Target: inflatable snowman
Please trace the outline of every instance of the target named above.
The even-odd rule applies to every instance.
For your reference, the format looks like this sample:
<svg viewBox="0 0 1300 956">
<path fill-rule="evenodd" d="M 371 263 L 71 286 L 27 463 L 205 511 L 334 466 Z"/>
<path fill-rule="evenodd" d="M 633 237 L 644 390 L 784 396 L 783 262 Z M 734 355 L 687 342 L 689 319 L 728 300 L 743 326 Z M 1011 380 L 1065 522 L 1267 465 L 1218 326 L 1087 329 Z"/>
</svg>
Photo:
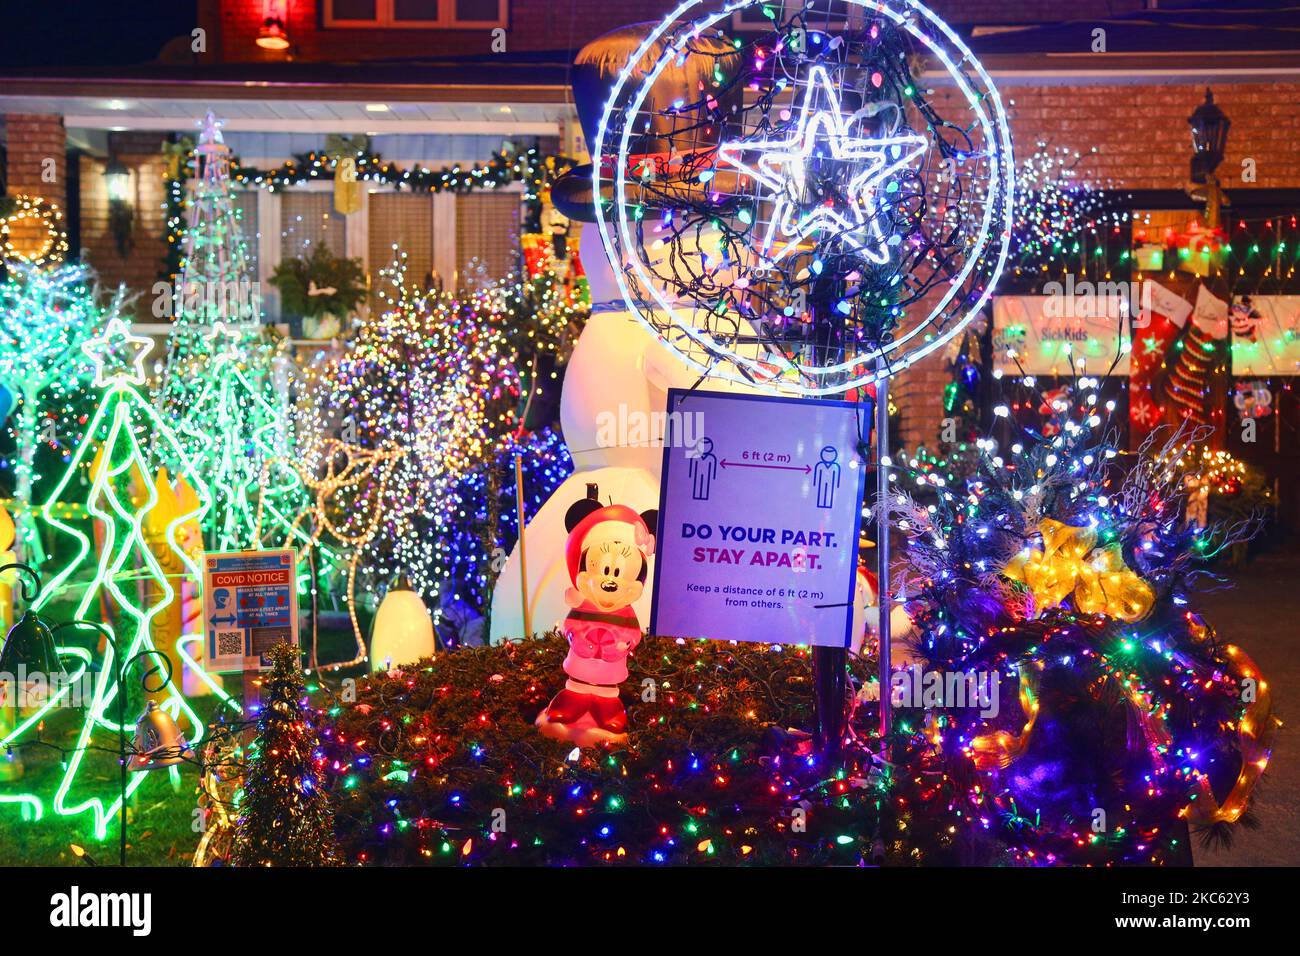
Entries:
<svg viewBox="0 0 1300 956">
<path fill-rule="evenodd" d="M 859 566 L 856 577 L 850 649 L 854 655 L 861 654 L 865 643 L 877 640 L 879 631 L 879 588 L 877 576 L 865 566 Z M 903 600 L 895 599 L 890 615 L 890 633 L 891 663 L 894 670 L 921 662 L 912 643 L 917 634 L 916 627 L 905 609 Z"/>
<path fill-rule="evenodd" d="M 658 509 L 667 393 L 670 388 L 690 389 L 700 383 L 700 374 L 675 355 L 626 307 L 594 222 L 591 167 L 575 169 L 552 187 L 552 201 L 572 220 L 586 223 L 579 237 L 579 251 L 589 282 L 593 310 L 569 360 L 561 392 L 560 415 L 562 432 L 576 469 L 526 525 L 527 602 L 532 630 L 540 634 L 560 624 L 571 610 L 564 597 L 572 582 L 565 561 L 566 513 L 573 502 L 586 498 L 592 485 L 601 505 L 619 505 L 640 513 Z M 636 24 L 600 37 L 579 51 L 574 68 L 574 99 L 588 142 L 594 142 L 597 126 L 616 77 L 654 24 Z M 520 548 L 516 545 L 494 585 L 490 639 L 494 643 L 524 635 Z M 674 87 L 664 93 L 695 89 L 699 78 L 686 71 L 666 71 L 657 82 Z M 630 607 L 639 621 L 648 621 L 652 589 L 648 585 Z M 702 386 L 711 390 L 753 392 L 742 386 L 711 380 Z M 643 67 L 653 64 L 661 51 L 652 48 L 640 62 Z M 723 57 L 733 52 L 725 45 L 718 48 Z M 653 152 L 659 146 L 648 142 L 642 148 Z"/>
</svg>

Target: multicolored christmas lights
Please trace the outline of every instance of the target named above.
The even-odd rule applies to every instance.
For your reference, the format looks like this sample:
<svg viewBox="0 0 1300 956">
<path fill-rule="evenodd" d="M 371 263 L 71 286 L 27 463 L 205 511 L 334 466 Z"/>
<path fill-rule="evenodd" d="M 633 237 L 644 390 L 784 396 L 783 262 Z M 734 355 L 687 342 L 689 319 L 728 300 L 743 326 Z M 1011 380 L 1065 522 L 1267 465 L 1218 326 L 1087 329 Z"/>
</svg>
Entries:
<svg viewBox="0 0 1300 956">
<path fill-rule="evenodd" d="M 1187 428 L 1165 435 L 1166 447 L 1145 446 L 1126 474 L 1119 470 L 1110 418 L 1115 403 L 1100 401 L 1097 379 L 1084 376 L 1061 397 L 1043 401 L 1049 421 L 1032 426 L 1013 422 L 1010 441 L 979 440 L 980 461 L 975 474 L 950 486 L 938 471 L 914 475 L 929 500 L 900 491 L 892 504 L 908 537 L 910 611 L 919 631 L 918 650 L 928 669 L 990 675 L 999 685 L 1002 701 L 1020 700 L 991 718 L 970 707 L 900 713 L 904 750 L 921 773 L 940 774 L 947 783 L 929 798 L 930 810 L 976 839 L 992 836 L 1014 863 L 1186 863 L 1189 823 L 1211 838 L 1244 815 L 1252 786 L 1267 759 L 1274 722 L 1262 680 L 1252 664 L 1215 637 L 1212 627 L 1192 609 L 1193 586 L 1214 551 L 1251 534 L 1250 521 L 1225 528 L 1201 528 L 1187 522 L 1183 478 L 1169 463 L 1205 437 Z"/>
<path fill-rule="evenodd" d="M 306 434 L 341 435 L 345 442 L 369 450 L 400 449 L 377 503 L 378 531 L 366 542 L 360 565 L 369 583 L 385 586 L 402 573 L 426 596 L 436 594 L 446 575 L 449 558 L 448 531 L 465 516 L 468 505 L 456 492 L 456 481 L 485 459 L 494 437 L 512 428 L 519 394 L 518 372 L 498 319 L 502 298 L 495 287 L 453 299 L 407 285 L 404 255 L 383 279 L 385 303 L 382 313 L 363 326 L 343 353 L 309 376 Z"/>
<path fill-rule="evenodd" d="M 627 265 L 614 273 L 630 310 L 701 373 L 796 393 L 829 395 L 885 378 L 943 345 L 986 303 L 1007 259 L 1015 177 L 1008 124 L 999 94 L 984 69 L 952 30 L 923 5 L 853 0 L 854 13 L 867 19 L 867 30 L 844 29 L 845 13 L 821 0 L 796 5 L 785 13 L 754 0 L 715 5 L 686 0 L 652 29 L 622 69 L 592 148 L 615 199 L 596 203 L 597 226 L 610 261 Z M 906 53 L 913 48 L 935 57 L 964 98 L 967 113 L 943 119 L 909 72 Z M 759 7 L 773 20 L 771 32 L 727 43 L 716 31 L 736 10 Z M 771 255 L 779 232 L 781 254 Z"/>
</svg>

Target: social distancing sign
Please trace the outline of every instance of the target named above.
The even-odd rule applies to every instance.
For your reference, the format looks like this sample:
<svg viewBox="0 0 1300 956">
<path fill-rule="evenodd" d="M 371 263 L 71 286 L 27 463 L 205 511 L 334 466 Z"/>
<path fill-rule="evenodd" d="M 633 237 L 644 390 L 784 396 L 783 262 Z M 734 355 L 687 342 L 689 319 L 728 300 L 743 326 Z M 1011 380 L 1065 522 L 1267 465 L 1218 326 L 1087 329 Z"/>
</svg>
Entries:
<svg viewBox="0 0 1300 956">
<path fill-rule="evenodd" d="M 858 538 L 866 474 L 862 450 L 870 436 L 871 405 L 862 403 L 670 390 L 650 633 L 662 636 L 848 647 L 857 567 Z M 690 441 L 679 440 L 683 430 L 675 427 L 688 417 L 696 426 Z"/>
<path fill-rule="evenodd" d="M 294 549 L 271 550 L 204 554 L 204 596 L 205 666 L 210 672 L 227 673 L 269 669 L 269 649 L 280 642 L 298 643 L 299 614 L 296 595 L 297 555 Z"/>
</svg>

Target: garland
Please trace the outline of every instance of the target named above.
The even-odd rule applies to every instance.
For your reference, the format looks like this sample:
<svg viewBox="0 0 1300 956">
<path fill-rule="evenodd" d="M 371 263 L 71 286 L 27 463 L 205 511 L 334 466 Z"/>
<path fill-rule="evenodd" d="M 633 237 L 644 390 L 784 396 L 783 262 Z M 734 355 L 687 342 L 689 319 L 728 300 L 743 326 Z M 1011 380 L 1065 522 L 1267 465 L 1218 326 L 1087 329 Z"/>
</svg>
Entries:
<svg viewBox="0 0 1300 956">
<path fill-rule="evenodd" d="M 457 164 L 434 171 L 424 167 L 403 168 L 370 151 L 358 150 L 355 157 L 356 179 L 413 191 L 469 193 L 479 190 L 500 188 L 517 182 L 526 185 L 522 201 L 528 206 L 524 232 L 540 230 L 541 194 L 557 177 L 577 164 L 574 159 L 544 154 L 534 144 L 521 152 L 503 149 L 481 164 L 469 166 Z M 314 150 L 270 169 L 262 169 L 233 162 L 231 179 L 242 186 L 266 189 L 272 192 L 314 181 L 333 181 L 342 156 Z M 186 139 L 170 147 L 175 157 L 166 186 L 167 251 L 163 262 L 166 275 L 174 276 L 179 272 L 185 227 L 184 206 L 192 158 L 192 143 Z"/>
</svg>

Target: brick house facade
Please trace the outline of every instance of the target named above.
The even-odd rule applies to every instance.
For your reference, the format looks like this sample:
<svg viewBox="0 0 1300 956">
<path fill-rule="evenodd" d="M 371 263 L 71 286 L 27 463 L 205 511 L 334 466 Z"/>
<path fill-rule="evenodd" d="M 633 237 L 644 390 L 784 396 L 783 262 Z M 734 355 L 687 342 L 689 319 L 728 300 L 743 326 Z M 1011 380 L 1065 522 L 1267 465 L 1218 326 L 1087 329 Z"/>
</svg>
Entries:
<svg viewBox="0 0 1300 956">
<path fill-rule="evenodd" d="M 335 0 L 207 0 L 201 2 L 199 23 L 218 39 L 208 55 L 222 62 L 273 62 L 287 54 L 259 48 L 255 43 L 266 13 L 282 11 L 293 57 L 309 61 L 365 60 L 493 53 L 491 30 L 496 26 L 471 23 L 452 24 L 432 29 L 381 27 L 382 11 L 392 7 L 392 0 L 343 1 L 346 8 L 371 7 L 375 12 L 375 27 L 329 26 Z M 676 0 L 569 0 L 559 3 L 536 0 L 499 0 L 509 51 L 541 51 L 576 49 L 596 36 L 626 24 L 656 19 L 680 5 Z M 1149 6 L 1141 0 L 1028 0 L 1012 5 L 994 0 L 937 0 L 927 5 L 954 26 L 1024 24 L 1106 18 L 1136 12 Z M 472 4 L 479 9 L 493 4 L 494 0 Z M 444 0 L 443 7 L 455 6 L 450 0 Z"/>
<path fill-rule="evenodd" d="M 80 247 L 106 280 L 145 290 L 159 272 L 162 237 L 159 132 L 192 130 L 194 116 L 215 100 L 244 115 L 229 124 L 234 131 L 357 132 L 371 128 L 449 137 L 463 127 L 506 138 L 543 134 L 548 142 L 571 143 L 574 129 L 564 66 L 579 46 L 613 27 L 658 16 L 677 5 L 669 0 L 487 0 L 409 1 L 401 9 L 442 17 L 428 28 L 395 25 L 396 0 L 197 0 L 195 29 L 203 31 L 200 53 L 185 36 L 168 45 L 163 64 L 87 77 L 50 71 L 5 80 L 0 109 L 6 115 L 10 191 L 35 190 L 56 202 L 67 202 L 65 155 L 74 124 L 100 124 L 90 137 L 100 150 L 78 150 Z M 1233 124 L 1221 173 L 1229 190 L 1300 189 L 1300 152 L 1294 144 L 1294 114 L 1300 99 L 1300 60 L 1267 32 L 1177 30 L 1178 11 L 1196 4 L 1171 0 L 1026 0 L 1014 5 L 988 0 L 933 0 L 931 7 L 967 36 L 1009 102 L 1014 140 L 1022 155 L 1040 141 L 1088 152 L 1079 171 L 1120 189 L 1182 191 L 1188 179 L 1189 140 L 1186 118 L 1202 99 L 1208 82 Z M 942 414 L 941 395 L 949 376 L 941 353 L 900 375 L 893 388 L 906 446 L 933 441 Z M 109 233 L 102 167 L 109 150 L 132 169 L 136 211 L 131 249 L 123 256 Z M 280 17 L 288 48 L 269 51 L 256 43 L 268 16 Z M 435 101 L 451 118 L 405 120 L 407 107 Z M 1169 38 L 1125 17 L 1159 7 Z M 40 180 L 41 161 L 50 156 L 58 166 L 57 183 Z M 30 106 L 66 102 L 64 114 L 31 115 Z M 1098 28 L 1109 31 L 1112 52 L 1092 52 Z M 497 20 L 453 23 L 458 12 L 481 16 L 492 6 Z M 1238 182 L 1246 159 L 1254 160 L 1254 181 Z"/>
<path fill-rule="evenodd" d="M 1032 152 L 1035 143 L 1066 145 L 1083 153 L 1078 169 L 1081 175 L 1125 191 L 1182 191 L 1189 180 L 1188 128 L 1185 120 L 1205 97 L 1202 83 L 1161 83 L 1143 84 L 1049 85 L 1005 86 L 1013 137 L 1019 156 Z M 1214 83 L 1214 98 L 1233 123 L 1220 173 L 1226 188 L 1233 190 L 1300 188 L 1300 153 L 1290 128 L 1300 95 L 1300 82 L 1274 83 Z M 951 377 L 943 352 L 936 352 L 900 375 L 891 395 L 902 409 L 901 436 L 907 447 L 934 443 L 942 416 L 942 390 Z M 1253 159 L 1254 182 L 1241 182 L 1244 159 Z M 938 97 L 935 106 L 943 113 L 943 98 Z"/>
</svg>

